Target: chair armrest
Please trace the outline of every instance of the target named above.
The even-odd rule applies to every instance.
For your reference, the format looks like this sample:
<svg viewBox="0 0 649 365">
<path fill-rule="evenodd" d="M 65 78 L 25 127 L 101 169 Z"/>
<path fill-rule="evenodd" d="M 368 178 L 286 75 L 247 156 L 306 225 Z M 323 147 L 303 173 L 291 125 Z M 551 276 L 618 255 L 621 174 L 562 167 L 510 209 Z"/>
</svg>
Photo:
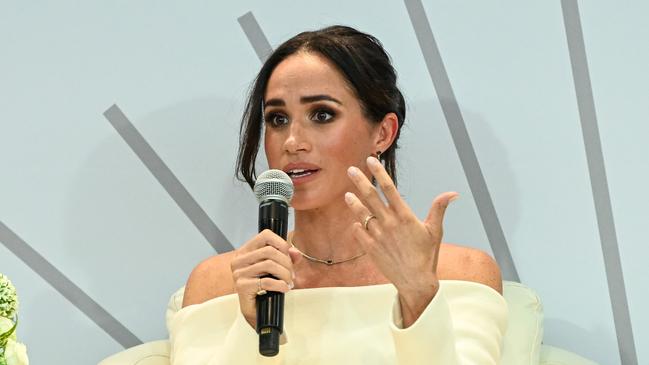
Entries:
<svg viewBox="0 0 649 365">
<path fill-rule="evenodd" d="M 534 365 L 538 364 L 540 356 L 541 343 L 543 336 L 543 307 L 540 299 L 536 293 L 531 289 L 522 284 L 508 281 L 503 281 L 503 295 L 509 308 L 507 329 L 503 339 L 503 349 L 501 357 L 501 364 L 506 365 Z"/>
<path fill-rule="evenodd" d="M 170 365 L 169 354 L 169 342 L 166 340 L 160 340 L 158 341 L 148 342 L 125 350 L 111 356 L 103 360 L 97 365 Z"/>
<path fill-rule="evenodd" d="M 551 346 L 547 345 L 542 345 L 541 348 L 540 361 L 539 365 L 597 365 L 597 363 L 565 350 Z"/>
</svg>

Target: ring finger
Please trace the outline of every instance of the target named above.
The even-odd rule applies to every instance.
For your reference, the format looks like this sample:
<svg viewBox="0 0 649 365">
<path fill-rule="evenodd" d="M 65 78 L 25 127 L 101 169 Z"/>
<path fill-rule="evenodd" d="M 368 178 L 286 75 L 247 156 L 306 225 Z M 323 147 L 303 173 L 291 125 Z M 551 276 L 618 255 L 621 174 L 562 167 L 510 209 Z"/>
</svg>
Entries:
<svg viewBox="0 0 649 365">
<path fill-rule="evenodd" d="M 267 275 L 272 275 L 276 279 L 284 281 L 289 286 L 292 282 L 292 275 L 290 270 L 274 261 L 270 260 L 261 261 L 242 269 L 242 276 L 247 277 L 261 277 Z"/>
<path fill-rule="evenodd" d="M 374 236 L 378 235 L 381 231 L 380 227 L 379 218 L 372 214 L 369 210 L 360 200 L 356 195 L 348 191 L 345 195 L 345 200 L 348 205 L 352 211 L 356 216 L 361 225 Z"/>
<path fill-rule="evenodd" d="M 258 277 L 249 279 L 246 286 L 250 288 L 249 291 L 252 296 L 261 295 L 265 294 L 265 292 L 272 292 L 270 291 L 286 293 L 290 290 L 290 286 L 282 280 L 278 280 L 271 277 Z"/>
<path fill-rule="evenodd" d="M 387 212 L 387 207 L 376 189 L 361 170 L 354 166 L 351 166 L 348 170 L 348 174 L 350 178 L 355 185 L 359 192 L 359 196 L 357 198 L 365 205 L 367 205 L 377 217 L 382 218 Z"/>
</svg>

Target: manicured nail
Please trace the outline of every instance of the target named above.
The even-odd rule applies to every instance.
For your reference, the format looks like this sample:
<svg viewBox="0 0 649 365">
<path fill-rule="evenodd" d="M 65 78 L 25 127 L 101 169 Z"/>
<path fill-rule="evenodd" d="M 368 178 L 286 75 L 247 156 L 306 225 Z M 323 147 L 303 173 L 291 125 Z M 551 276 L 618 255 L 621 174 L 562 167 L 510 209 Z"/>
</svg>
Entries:
<svg viewBox="0 0 649 365">
<path fill-rule="evenodd" d="M 381 163 L 375 157 L 371 156 L 370 155 L 367 159 L 367 164 L 369 165 L 376 166 L 377 166 Z"/>
<path fill-rule="evenodd" d="M 353 196 L 352 193 L 348 192 L 346 192 L 345 195 L 345 202 L 349 204 L 351 204 L 353 200 Z"/>
<path fill-rule="evenodd" d="M 352 166 L 350 166 L 347 171 L 350 177 L 356 177 L 358 174 L 358 169 L 356 167 Z"/>
</svg>

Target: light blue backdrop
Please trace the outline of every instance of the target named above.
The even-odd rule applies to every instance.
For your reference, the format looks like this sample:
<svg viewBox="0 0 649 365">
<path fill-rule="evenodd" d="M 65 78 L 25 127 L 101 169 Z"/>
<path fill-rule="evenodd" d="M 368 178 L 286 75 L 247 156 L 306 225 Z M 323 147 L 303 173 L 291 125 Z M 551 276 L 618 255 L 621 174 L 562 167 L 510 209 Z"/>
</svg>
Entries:
<svg viewBox="0 0 649 365">
<path fill-rule="evenodd" d="M 401 190 L 415 211 L 423 217 L 433 197 L 442 191 L 457 190 L 462 196 L 447 213 L 446 241 L 492 250 L 403 1 L 338 1 L 297 3 L 285 1 L 186 2 L 129 1 L 93 2 L 59 1 L 34 4 L 7 2 L 0 3 L 0 215 L 4 245 L 0 245 L 0 271 L 13 279 L 21 297 L 19 338 L 27 344 L 32 363 L 89 364 L 121 350 L 124 346 L 78 308 L 92 298 L 140 341 L 165 338 L 164 311 L 169 294 L 182 285 L 195 263 L 214 253 L 212 246 L 102 114 L 116 103 L 202 209 L 236 248 L 255 232 L 256 202 L 246 186 L 232 179 L 239 120 L 248 86 L 261 64 L 237 19 L 251 10 L 273 47 L 300 31 L 333 24 L 348 24 L 379 37 L 392 57 L 409 107 L 399 159 Z M 545 343 L 565 348 L 604 364 L 621 364 L 578 109 L 560 1 L 533 2 L 427 1 L 424 6 L 509 249 L 522 282 L 538 291 L 545 305 Z M 645 288 L 648 227 L 649 177 L 647 162 L 649 59 L 649 4 L 639 2 L 579 2 L 580 13 L 610 195 L 638 363 L 649 363 L 649 297 Z M 54 287 L 64 276 L 40 276 L 23 258 L 41 256 L 80 289 L 65 297 Z M 34 249 L 17 255 L 8 249 L 12 241 Z"/>
</svg>

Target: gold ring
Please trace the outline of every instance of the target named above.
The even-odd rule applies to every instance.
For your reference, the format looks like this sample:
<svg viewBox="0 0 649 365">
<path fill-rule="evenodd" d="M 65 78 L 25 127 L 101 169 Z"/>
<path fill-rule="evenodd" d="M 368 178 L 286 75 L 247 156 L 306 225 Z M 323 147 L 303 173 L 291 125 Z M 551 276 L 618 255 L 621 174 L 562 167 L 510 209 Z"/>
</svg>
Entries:
<svg viewBox="0 0 649 365">
<path fill-rule="evenodd" d="M 370 220 L 373 219 L 377 218 L 377 217 L 370 213 L 364 220 L 363 227 L 364 225 L 365 230 L 368 230 L 368 225 Z"/>
<path fill-rule="evenodd" d="M 258 280 L 258 290 L 256 294 L 258 296 L 267 294 L 267 291 L 263 289 L 262 290 L 261 281 L 261 277 L 259 277 Z"/>
</svg>

